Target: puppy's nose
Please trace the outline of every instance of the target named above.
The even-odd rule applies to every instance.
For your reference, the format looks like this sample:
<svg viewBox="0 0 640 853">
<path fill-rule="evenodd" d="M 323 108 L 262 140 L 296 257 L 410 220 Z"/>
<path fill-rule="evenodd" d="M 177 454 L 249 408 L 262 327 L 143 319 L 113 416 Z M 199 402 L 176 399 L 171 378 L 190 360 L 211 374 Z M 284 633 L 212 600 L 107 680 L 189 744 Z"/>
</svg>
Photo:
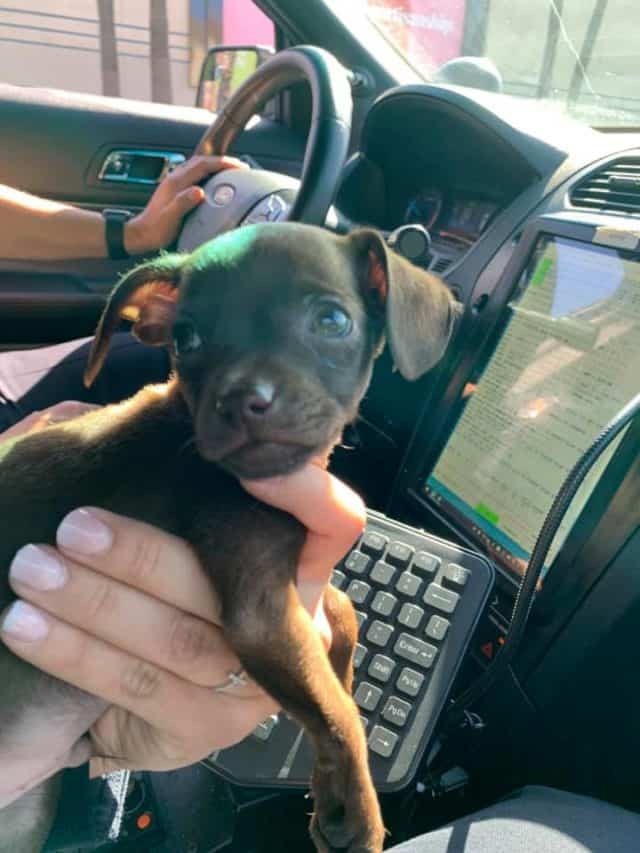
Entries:
<svg viewBox="0 0 640 853">
<path fill-rule="evenodd" d="M 272 404 L 275 397 L 275 388 L 272 383 L 264 381 L 256 383 L 243 397 L 243 412 L 246 417 L 259 417 L 263 416 Z"/>
<path fill-rule="evenodd" d="M 273 403 L 276 393 L 274 384 L 264 381 L 260 381 L 251 386 L 241 390 L 236 390 L 217 400 L 216 409 L 221 416 L 231 423 L 242 421 L 249 423 L 263 418 Z"/>
</svg>

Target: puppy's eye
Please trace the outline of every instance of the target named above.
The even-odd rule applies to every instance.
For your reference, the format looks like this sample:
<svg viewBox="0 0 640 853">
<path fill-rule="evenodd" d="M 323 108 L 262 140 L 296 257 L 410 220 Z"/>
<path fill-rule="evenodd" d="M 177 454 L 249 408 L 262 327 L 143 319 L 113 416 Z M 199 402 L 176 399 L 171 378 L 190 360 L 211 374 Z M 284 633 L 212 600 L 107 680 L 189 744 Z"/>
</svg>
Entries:
<svg viewBox="0 0 640 853">
<path fill-rule="evenodd" d="M 175 352 L 178 356 L 187 354 L 198 350 L 202 345 L 202 339 L 192 324 L 187 322 L 176 324 L 173 331 L 173 343 Z"/>
<path fill-rule="evenodd" d="M 311 322 L 311 328 L 314 333 L 327 338 L 339 338 L 346 337 L 351 331 L 353 327 L 353 323 L 351 318 L 343 309 L 336 305 L 330 304 L 325 304 L 320 306 L 316 309 Z"/>
</svg>

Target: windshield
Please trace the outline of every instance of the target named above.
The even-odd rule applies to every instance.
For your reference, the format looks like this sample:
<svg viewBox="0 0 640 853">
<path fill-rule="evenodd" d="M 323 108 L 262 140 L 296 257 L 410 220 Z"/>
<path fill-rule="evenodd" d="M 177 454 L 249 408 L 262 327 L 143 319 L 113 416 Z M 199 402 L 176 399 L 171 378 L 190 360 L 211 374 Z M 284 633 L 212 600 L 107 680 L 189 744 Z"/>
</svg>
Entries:
<svg viewBox="0 0 640 853">
<path fill-rule="evenodd" d="M 349 20 L 352 31 L 358 31 L 352 24 L 361 24 L 362 35 L 372 25 L 424 80 L 468 86 L 546 101 L 556 108 L 592 125 L 613 127 L 640 126 L 640 5 L 638 0 L 325 0 L 337 16 Z"/>
</svg>

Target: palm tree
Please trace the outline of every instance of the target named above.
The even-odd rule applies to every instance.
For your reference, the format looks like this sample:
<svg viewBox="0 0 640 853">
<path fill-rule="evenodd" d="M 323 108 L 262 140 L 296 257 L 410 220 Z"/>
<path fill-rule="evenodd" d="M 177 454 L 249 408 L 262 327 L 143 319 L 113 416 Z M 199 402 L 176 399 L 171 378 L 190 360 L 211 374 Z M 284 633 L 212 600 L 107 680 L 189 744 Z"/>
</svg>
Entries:
<svg viewBox="0 0 640 853">
<path fill-rule="evenodd" d="M 119 71 L 114 16 L 114 5 L 113 0 L 97 0 L 102 78 L 102 90 L 104 95 L 118 97 L 120 93 Z"/>
<path fill-rule="evenodd" d="M 151 99 L 155 102 L 172 103 L 171 73 L 169 50 L 168 27 L 168 20 L 166 0 L 150 0 L 150 62 L 151 84 Z"/>
</svg>

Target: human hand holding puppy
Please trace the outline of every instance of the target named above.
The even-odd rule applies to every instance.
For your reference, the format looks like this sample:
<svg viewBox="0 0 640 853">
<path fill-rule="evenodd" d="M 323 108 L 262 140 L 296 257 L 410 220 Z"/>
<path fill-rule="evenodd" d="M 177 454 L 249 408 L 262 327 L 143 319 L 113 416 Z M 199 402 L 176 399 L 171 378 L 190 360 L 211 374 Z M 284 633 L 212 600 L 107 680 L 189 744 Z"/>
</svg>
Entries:
<svg viewBox="0 0 640 853">
<path fill-rule="evenodd" d="M 125 767 L 163 771 L 190 764 L 245 737 L 262 719 L 277 711 L 277 704 L 254 683 L 242 689 L 215 693 L 211 688 L 241 666 L 220 629 L 219 601 L 188 544 L 156 528 L 99 510 L 76 510 L 65 519 L 58 532 L 58 550 L 23 548 L 12 564 L 11 585 L 19 598 L 3 622 L 2 639 L 14 653 L 46 671 L 105 699 L 110 705 L 81 744 L 59 742 L 51 745 L 53 753 L 61 756 L 61 765 L 79 763 L 92 755 L 91 771 L 94 775 Z M 364 507 L 356 494 L 318 466 L 310 465 L 288 477 L 244 484 L 253 495 L 296 515 L 309 531 L 298 569 L 300 595 L 328 647 L 331 634 L 322 607 L 322 595 L 333 567 L 359 534 L 364 522 Z M 47 569 L 39 555 L 44 554 L 58 561 Z"/>
</svg>

